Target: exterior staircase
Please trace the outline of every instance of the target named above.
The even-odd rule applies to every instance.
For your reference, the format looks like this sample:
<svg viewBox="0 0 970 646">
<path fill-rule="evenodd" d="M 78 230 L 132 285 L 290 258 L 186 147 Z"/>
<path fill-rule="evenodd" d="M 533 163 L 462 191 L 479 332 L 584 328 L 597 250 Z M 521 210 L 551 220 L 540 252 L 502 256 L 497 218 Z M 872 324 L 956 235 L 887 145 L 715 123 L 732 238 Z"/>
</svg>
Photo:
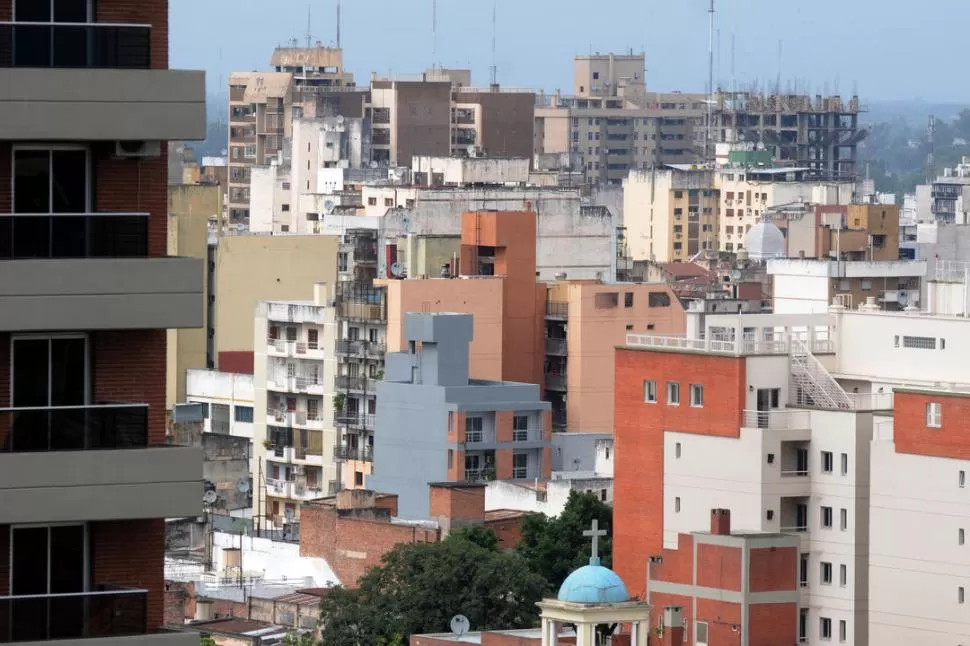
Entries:
<svg viewBox="0 0 970 646">
<path fill-rule="evenodd" d="M 803 340 L 792 338 L 790 342 L 790 361 L 791 395 L 794 404 L 831 409 L 851 410 L 855 408 L 855 402 L 812 353 Z"/>
</svg>

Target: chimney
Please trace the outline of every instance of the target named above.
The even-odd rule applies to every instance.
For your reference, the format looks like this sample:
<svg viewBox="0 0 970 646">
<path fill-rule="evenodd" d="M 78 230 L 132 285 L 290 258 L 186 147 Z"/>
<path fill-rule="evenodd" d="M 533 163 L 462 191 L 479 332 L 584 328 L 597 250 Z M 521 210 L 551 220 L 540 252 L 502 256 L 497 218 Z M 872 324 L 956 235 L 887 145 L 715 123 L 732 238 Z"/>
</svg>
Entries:
<svg viewBox="0 0 970 646">
<path fill-rule="evenodd" d="M 429 484 L 429 514 L 432 519 L 438 521 L 443 537 L 447 535 L 452 528 L 456 528 L 473 525 L 480 525 L 484 523 L 485 503 L 485 485 L 480 483 L 466 483 L 443 482 Z"/>
<path fill-rule="evenodd" d="M 680 606 L 667 606 L 664 608 L 663 623 L 664 627 L 662 641 L 662 646 L 684 646 L 684 623 L 682 609 Z"/>
<path fill-rule="evenodd" d="M 711 513 L 711 528 L 710 533 L 713 535 L 731 535 L 730 509 L 713 509 Z"/>
</svg>

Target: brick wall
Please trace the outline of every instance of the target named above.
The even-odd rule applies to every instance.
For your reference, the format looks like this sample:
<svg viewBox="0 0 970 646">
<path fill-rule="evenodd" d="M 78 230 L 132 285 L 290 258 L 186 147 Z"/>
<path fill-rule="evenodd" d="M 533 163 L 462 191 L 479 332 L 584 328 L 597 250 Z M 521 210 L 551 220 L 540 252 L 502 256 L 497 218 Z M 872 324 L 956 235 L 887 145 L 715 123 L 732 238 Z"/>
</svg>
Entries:
<svg viewBox="0 0 970 646">
<path fill-rule="evenodd" d="M 970 459 L 970 436 L 967 432 L 970 418 L 970 397 L 957 394 L 914 392 L 916 391 L 896 391 L 894 398 L 894 423 L 893 432 L 896 452 L 901 453 L 958 459 Z M 929 428 L 926 423 L 926 405 L 932 402 L 942 403 L 942 415 L 940 428 Z"/>
<path fill-rule="evenodd" d="M 381 557 L 399 543 L 419 543 L 436 542 L 440 539 L 438 530 L 355 518 L 341 518 L 335 509 L 321 505 L 304 505 L 301 510 L 301 528 L 300 555 L 325 558 L 342 584 L 348 587 L 355 587 L 359 579 L 370 569 L 380 564 Z"/>
<path fill-rule="evenodd" d="M 775 591 L 793 591 L 799 589 L 798 578 L 798 570 L 799 560 L 797 548 L 760 548 L 751 550 L 749 558 L 749 590 L 753 593 Z"/>
<path fill-rule="evenodd" d="M 151 49 L 152 67 L 156 69 L 168 69 L 168 0 L 98 0 L 96 4 L 96 22 L 115 23 L 150 24 L 152 26 L 151 33 Z"/>
<path fill-rule="evenodd" d="M 222 351 L 218 353 L 217 362 L 217 366 L 220 371 L 251 375 L 254 374 L 254 353 L 245 351 Z"/>
<path fill-rule="evenodd" d="M 193 582 L 165 581 L 164 590 L 164 606 L 163 617 L 164 625 L 171 626 L 183 624 L 187 620 L 195 619 L 196 609 L 196 599 L 194 586 Z"/>
<path fill-rule="evenodd" d="M 430 517 L 435 519 L 442 518 L 450 519 L 453 526 L 459 526 L 467 524 L 481 524 L 485 510 L 485 487 L 472 485 L 467 487 L 443 486 L 432 486 L 430 487 L 429 504 Z"/>
<path fill-rule="evenodd" d="M 149 631 L 164 624 L 164 519 L 150 520 L 90 523 L 91 554 L 91 576 L 93 585 L 118 585 L 149 590 L 147 615 Z"/>
<path fill-rule="evenodd" d="M 92 145 L 92 158 L 97 180 L 94 195 L 94 210 L 98 212 L 113 212 L 150 213 L 148 240 L 149 255 L 154 257 L 167 255 L 168 188 L 167 183 L 167 148 L 163 143 L 161 156 L 157 158 L 127 159 L 113 158 L 114 144 L 109 142 Z"/>
<path fill-rule="evenodd" d="M 723 546 L 704 544 L 698 544 L 697 549 L 697 584 L 701 586 L 734 591 L 741 591 L 742 554 L 741 549 Z"/>
<path fill-rule="evenodd" d="M 615 438 L 614 567 L 635 597 L 645 592 L 646 564 L 650 555 L 659 554 L 662 549 L 663 515 L 663 453 L 664 431 L 671 431 L 738 438 L 745 395 L 745 359 L 740 357 L 714 356 L 691 353 L 618 349 L 616 353 L 615 378 Z M 666 384 L 669 380 L 680 383 L 681 405 L 675 407 L 666 405 Z M 689 384 L 704 385 L 704 407 L 696 408 L 689 405 Z M 658 403 L 644 403 L 642 382 L 649 379 L 657 381 Z"/>
<path fill-rule="evenodd" d="M 748 619 L 748 646 L 773 646 L 777 644 L 798 644 L 798 634 L 799 612 L 797 604 L 791 603 L 784 604 L 754 604 L 749 606 Z"/>
<path fill-rule="evenodd" d="M 139 330 L 135 331 L 101 331 L 92 333 L 93 397 L 95 402 L 116 402 L 147 403 L 149 407 L 149 444 L 162 446 L 165 442 L 166 331 L 162 330 Z"/>
<path fill-rule="evenodd" d="M 522 539 L 521 526 L 524 517 L 496 520 L 486 520 L 485 526 L 493 531 L 498 539 L 498 548 L 504 550 L 510 550 L 515 548 Z"/>
</svg>

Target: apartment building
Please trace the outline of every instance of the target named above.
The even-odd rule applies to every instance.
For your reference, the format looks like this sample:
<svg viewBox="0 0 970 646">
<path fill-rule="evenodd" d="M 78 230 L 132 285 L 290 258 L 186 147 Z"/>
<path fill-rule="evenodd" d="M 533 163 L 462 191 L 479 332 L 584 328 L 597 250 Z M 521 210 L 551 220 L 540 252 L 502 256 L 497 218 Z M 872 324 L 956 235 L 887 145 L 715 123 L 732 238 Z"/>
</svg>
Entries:
<svg viewBox="0 0 970 646">
<path fill-rule="evenodd" d="M 408 351 L 386 354 L 386 373 L 378 388 L 374 453 L 380 467 L 366 479 L 369 489 L 398 493 L 400 517 L 426 518 L 430 483 L 514 479 L 549 478 L 551 461 L 550 405 L 540 399 L 539 385 L 494 380 L 470 379 L 469 345 L 473 337 L 473 316 L 465 314 L 432 314 L 409 312 L 403 319 Z"/>
<path fill-rule="evenodd" d="M 335 444 L 333 405 L 336 329 L 332 287 L 318 283 L 314 287 L 314 299 L 305 301 L 263 301 L 257 306 L 254 329 L 255 341 L 254 400 L 258 414 L 254 426 L 254 478 L 253 515 L 259 527 L 274 528 L 299 522 L 299 508 L 302 501 L 323 497 L 336 489 Z"/>
<path fill-rule="evenodd" d="M 785 257 L 814 258 L 837 258 L 850 261 L 889 261 L 902 259 L 902 234 L 900 222 L 900 209 L 894 205 L 863 203 L 841 205 L 796 202 L 765 209 L 765 221 L 774 225 L 782 235 Z M 748 251 L 753 254 L 754 250 L 749 246 Z"/>
<path fill-rule="evenodd" d="M 199 515 L 202 507 L 202 455 L 200 449 L 167 445 L 165 411 L 165 330 L 200 327 L 203 323 L 202 264 L 198 259 L 166 256 L 167 140 L 203 139 L 205 135 L 205 73 L 168 69 L 168 7 L 165 1 L 46 2 L 33 0 L 0 4 L 0 88 L 0 138 L 3 151 L 0 233 L 0 435 L 0 641 L 45 642 L 55 639 L 106 645 L 136 642 L 161 646 L 189 646 L 198 642 L 190 636 L 163 632 L 165 518 Z"/>
<path fill-rule="evenodd" d="M 562 96 L 558 91 L 551 96 L 539 96 L 535 111 L 535 154 L 570 153 L 579 155 L 582 170 L 586 183 L 619 185 L 631 170 L 652 168 L 674 163 L 693 163 L 702 157 L 705 133 L 706 95 L 677 92 L 647 92 L 645 81 L 645 55 L 632 53 L 627 55 L 603 54 L 576 57 L 574 61 L 574 87 L 572 96 Z"/>
<path fill-rule="evenodd" d="M 772 280 L 772 292 L 774 299 L 774 311 L 778 313 L 816 313 L 826 311 L 829 304 L 838 299 L 850 308 L 863 307 L 870 309 L 900 310 L 920 305 L 922 284 L 927 272 L 926 261 L 918 260 L 852 261 L 816 260 L 793 258 L 767 260 L 767 270 Z"/>
<path fill-rule="evenodd" d="M 679 335 L 684 333 L 686 324 L 684 308 L 672 289 L 664 283 L 607 283 L 600 281 L 575 281 L 565 280 L 548 284 L 544 315 L 544 375 L 545 399 L 552 404 L 552 422 L 555 430 L 589 433 L 613 433 L 613 375 L 615 346 L 624 343 L 627 334 L 637 332 L 659 335 Z"/>
<path fill-rule="evenodd" d="M 275 49 L 271 58 L 272 72 L 235 72 L 229 78 L 229 216 L 232 221 L 244 220 L 249 217 L 251 167 L 267 165 L 283 151 L 283 141 L 292 135 L 293 118 L 342 115 L 348 118 L 362 117 L 367 88 L 355 88 L 352 75 L 343 68 L 343 50 L 323 47 L 318 44 L 312 48 L 284 47 Z"/>
<path fill-rule="evenodd" d="M 859 126 L 859 116 L 864 110 L 856 95 L 846 101 L 837 95 L 828 97 L 791 94 L 772 94 L 755 90 L 719 91 L 715 93 L 712 128 L 717 142 L 732 143 L 762 143 L 779 164 L 807 169 L 813 178 L 828 181 L 855 181 L 858 176 L 858 144 L 865 139 L 867 131 Z"/>
<path fill-rule="evenodd" d="M 255 408 L 253 375 L 206 370 L 192 369 L 186 372 L 185 402 L 203 404 L 203 432 L 248 438 L 251 442 L 254 436 Z"/>
<path fill-rule="evenodd" d="M 720 220 L 720 192 L 713 172 L 689 166 L 669 166 L 661 170 L 634 171 L 623 181 L 624 193 L 624 210 L 627 248 L 632 259 L 658 262 L 687 261 L 702 252 L 718 249 L 718 224 Z"/>
</svg>

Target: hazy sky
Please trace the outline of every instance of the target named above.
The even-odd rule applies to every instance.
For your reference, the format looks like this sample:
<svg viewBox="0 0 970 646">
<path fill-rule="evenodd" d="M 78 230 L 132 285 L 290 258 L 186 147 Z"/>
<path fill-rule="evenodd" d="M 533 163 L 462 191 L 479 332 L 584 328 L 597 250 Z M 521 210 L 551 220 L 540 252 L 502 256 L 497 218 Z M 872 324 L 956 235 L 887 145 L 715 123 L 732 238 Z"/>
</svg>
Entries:
<svg viewBox="0 0 970 646">
<path fill-rule="evenodd" d="M 960 80 L 946 87 L 947 71 L 962 67 L 965 30 L 970 20 L 970 0 L 794 0 L 716 0 L 720 42 L 716 78 L 729 85 L 731 78 L 731 41 L 734 34 L 734 76 L 740 84 L 757 79 L 774 84 L 780 70 L 784 87 L 798 80 L 799 90 L 851 93 L 855 89 L 865 99 L 910 99 L 970 101 L 970 85 Z M 569 92 L 572 84 L 571 57 L 580 53 L 635 50 L 646 52 L 648 88 L 704 91 L 707 74 L 709 0 L 496 0 L 498 80 L 502 85 Z M 492 57 L 492 0 L 437 0 L 437 59 L 433 58 L 432 0 L 342 0 L 342 41 L 345 64 L 362 85 L 372 72 L 417 73 L 433 64 L 472 68 L 474 84 L 487 85 Z M 267 69 L 272 48 L 296 37 L 305 43 L 310 6 L 312 38 L 327 44 L 335 42 L 335 0 L 171 0 L 171 67 L 207 70 L 210 92 L 224 87 L 228 73 L 235 70 Z"/>
</svg>

